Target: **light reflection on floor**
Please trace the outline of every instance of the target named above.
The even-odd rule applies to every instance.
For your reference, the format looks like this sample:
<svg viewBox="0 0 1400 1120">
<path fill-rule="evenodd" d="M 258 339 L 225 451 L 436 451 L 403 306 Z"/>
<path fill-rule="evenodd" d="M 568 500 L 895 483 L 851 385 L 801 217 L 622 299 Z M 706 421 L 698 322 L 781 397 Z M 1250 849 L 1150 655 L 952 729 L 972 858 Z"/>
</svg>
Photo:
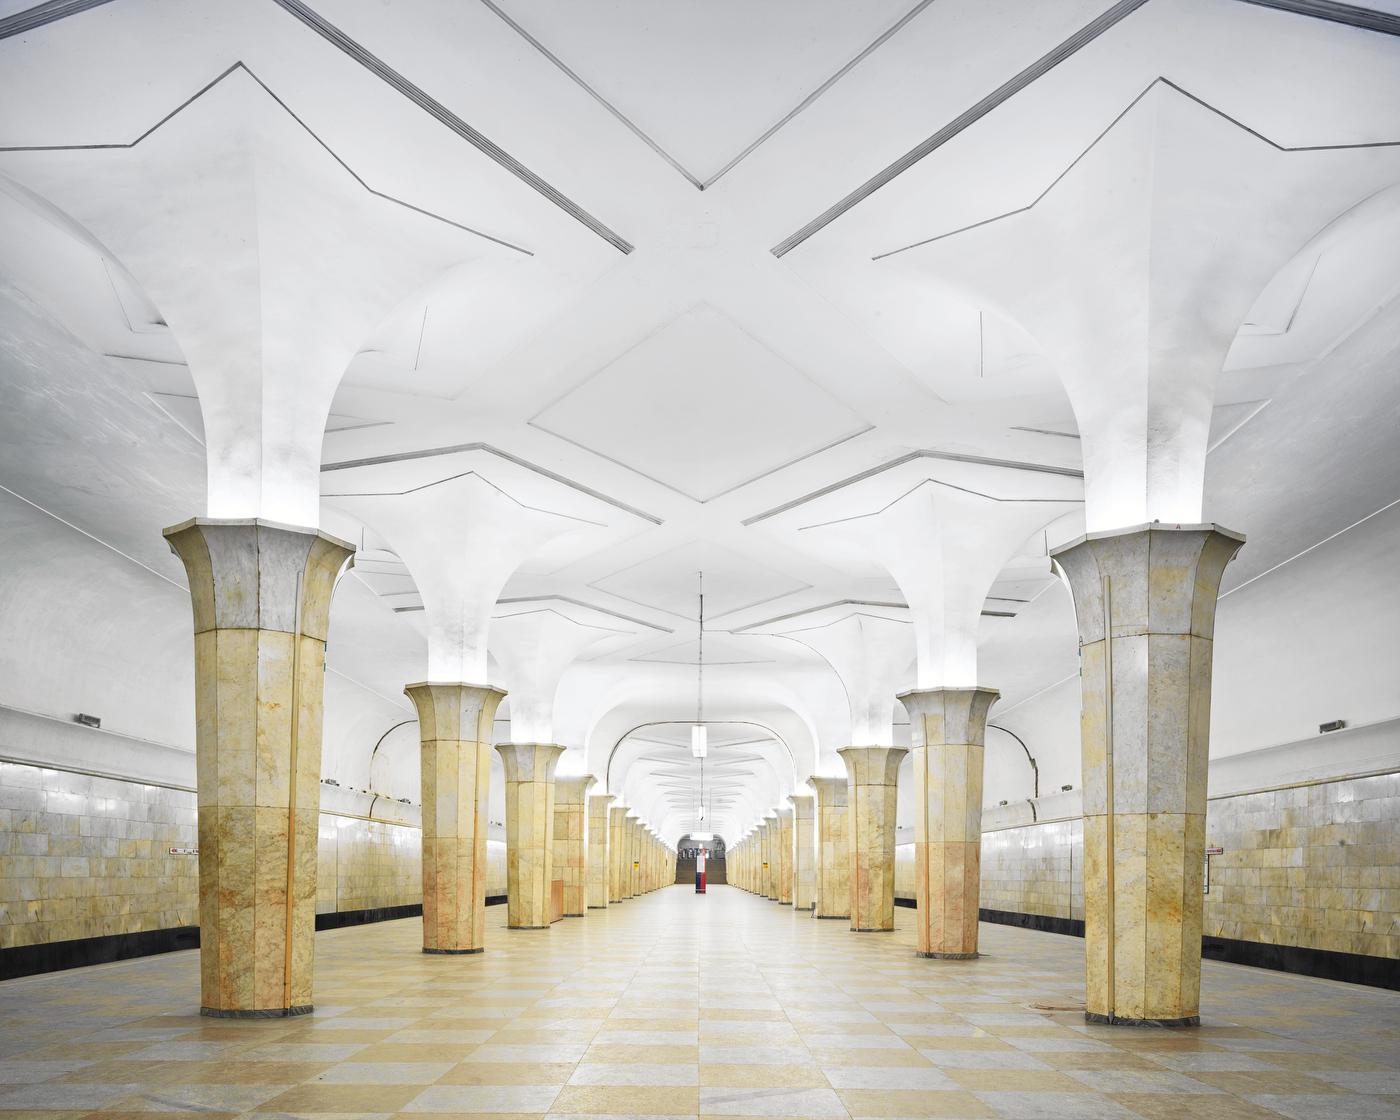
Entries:
<svg viewBox="0 0 1400 1120">
<path fill-rule="evenodd" d="M 294 1020 L 224 1021 L 197 1016 L 197 956 L 186 952 L 0 984 L 0 1118 L 147 1115 L 217 1117 L 569 1116 L 1150 1118 L 1377 1118 L 1400 1114 L 1400 994 L 1206 961 L 1202 1028 L 1192 1031 L 1089 1027 L 1078 1013 L 1033 1011 L 1030 1003 L 1071 1004 L 1083 998 L 1081 940 L 986 924 L 980 961 L 929 961 L 913 956 L 912 911 L 899 911 L 894 934 L 859 934 L 726 887 L 700 897 L 678 886 L 539 931 L 506 931 L 504 906 L 488 909 L 488 952 L 478 957 L 423 956 L 417 919 L 318 933 L 316 1014 Z"/>
</svg>

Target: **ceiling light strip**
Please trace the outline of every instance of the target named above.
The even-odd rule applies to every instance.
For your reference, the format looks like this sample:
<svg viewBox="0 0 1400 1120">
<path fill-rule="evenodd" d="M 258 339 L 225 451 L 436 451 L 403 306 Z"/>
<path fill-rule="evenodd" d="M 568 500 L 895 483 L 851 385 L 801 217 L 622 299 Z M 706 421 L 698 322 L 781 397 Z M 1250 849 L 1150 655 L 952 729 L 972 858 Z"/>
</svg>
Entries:
<svg viewBox="0 0 1400 1120">
<path fill-rule="evenodd" d="M 812 501 L 910 462 L 925 458 L 989 466 L 1082 479 L 1084 473 L 1078 469 L 1042 464 L 1003 460 L 968 454 L 930 450 L 918 450 L 898 457 L 886 463 L 832 484 L 742 521 L 741 525 L 747 527 L 799 507 Z"/>
<path fill-rule="evenodd" d="M 666 151 L 651 137 L 607 100 L 542 43 L 491 0 L 480 0 L 484 5 L 531 45 L 621 124 L 697 189 L 702 190 L 709 184 L 703 183 Z"/>
<path fill-rule="evenodd" d="M 1324 0 L 1239 0 L 1244 3 L 1345 25 L 1364 30 L 1393 35 L 1400 35 L 1400 16 L 1363 7 Z"/>
<path fill-rule="evenodd" d="M 782 257 L 963 131 L 1072 56 L 1147 2 L 1147 0 L 1119 0 L 1113 6 L 926 139 L 827 210 L 770 250 L 775 257 Z"/>
<path fill-rule="evenodd" d="M 632 253 L 634 246 L 517 160 L 442 104 L 299 0 L 274 0 L 278 5 L 361 65 L 489 158 L 623 253 Z"/>
<path fill-rule="evenodd" d="M 27 32 L 105 4 L 111 0 L 47 0 L 49 1 L 0 19 L 0 40 Z"/>
</svg>

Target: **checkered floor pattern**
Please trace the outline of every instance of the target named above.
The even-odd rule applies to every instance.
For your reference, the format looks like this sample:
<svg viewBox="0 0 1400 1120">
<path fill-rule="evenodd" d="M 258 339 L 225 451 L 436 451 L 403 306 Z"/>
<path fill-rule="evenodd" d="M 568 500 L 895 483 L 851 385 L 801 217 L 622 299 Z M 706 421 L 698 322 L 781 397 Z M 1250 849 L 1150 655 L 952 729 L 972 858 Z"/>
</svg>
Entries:
<svg viewBox="0 0 1400 1120">
<path fill-rule="evenodd" d="M 1400 994 L 1206 962 L 1202 1028 L 1183 1032 L 1089 1026 L 1077 1011 L 1036 1010 L 1033 1003 L 1069 1008 L 1082 1001 L 1082 941 L 984 924 L 982 960 L 930 962 L 913 955 L 912 911 L 898 911 L 895 933 L 862 935 L 723 886 L 702 897 L 678 886 L 537 931 L 507 931 L 504 906 L 488 910 L 488 951 L 479 957 L 424 956 L 416 918 L 317 934 L 316 1013 L 295 1020 L 223 1021 L 198 1017 L 196 954 L 178 953 L 0 984 L 0 1120 L 28 1117 L 373 1118 L 444 1117 L 946 1117 L 1018 1120 L 1266 1120 L 1369 1120 L 1400 1115 Z"/>
</svg>

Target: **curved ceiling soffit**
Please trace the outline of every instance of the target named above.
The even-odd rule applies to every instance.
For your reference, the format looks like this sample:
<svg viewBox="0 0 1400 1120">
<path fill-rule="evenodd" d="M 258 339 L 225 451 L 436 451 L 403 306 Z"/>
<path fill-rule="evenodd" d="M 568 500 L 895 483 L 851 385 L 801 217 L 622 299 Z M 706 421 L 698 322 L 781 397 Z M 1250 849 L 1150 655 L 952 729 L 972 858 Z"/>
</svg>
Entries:
<svg viewBox="0 0 1400 1120">
<path fill-rule="evenodd" d="M 1400 147 L 1400 139 L 1333 144 L 1283 145 L 1164 76 L 1159 76 L 1146 85 L 1109 123 L 1040 193 L 1024 206 L 989 217 L 973 223 L 874 254 L 871 260 L 880 261 L 1031 211 L 1043 200 L 1131 114 L 1135 108 L 1159 87 L 1176 94 L 1256 140 L 1283 154 L 1346 151 Z"/>
<path fill-rule="evenodd" d="M 1249 355 L 1249 350 L 1300 332 L 1313 338 L 1320 346 L 1296 359 L 1305 361 L 1325 357 L 1393 297 L 1400 272 L 1395 254 L 1376 250 L 1377 234 L 1388 245 L 1400 232 L 1400 181 L 1375 191 L 1326 223 L 1268 280 L 1235 336 L 1226 361 L 1226 370 L 1253 368 L 1261 364 L 1276 364 L 1280 359 L 1273 353 Z M 1305 320 L 1318 289 L 1343 272 L 1351 286 L 1350 298 L 1330 302 L 1334 315 L 1345 314 L 1343 321 L 1333 319 L 1323 341 Z M 1245 360 L 1238 364 L 1243 346 Z M 1282 320 L 1271 325 L 1271 317 Z"/>
<path fill-rule="evenodd" d="M 873 253 L 870 260 L 877 263 L 896 259 L 919 250 L 1032 213 L 1048 197 L 1157 90 L 1175 96 L 1254 141 L 1281 155 L 1305 155 L 1311 153 L 1338 153 L 1400 148 L 1400 139 L 1394 139 L 1328 144 L 1284 145 L 1163 75 L 1149 81 L 1057 175 L 1025 205 L 964 225 Z M 924 279 L 941 292 L 990 309 L 1017 326 L 1052 366 L 1056 364 L 1034 325 L 1018 313 L 1012 301 L 999 298 L 996 292 L 955 277 L 925 275 Z M 1314 232 L 1295 246 L 1287 261 L 1291 261 L 1353 212 L 1390 188 L 1383 187 L 1322 222 Z M 1069 394 L 1062 372 L 1057 378 L 1062 389 Z M 1256 294 L 1262 296 L 1267 283 Z"/>
<path fill-rule="evenodd" d="M 615 793 L 611 777 L 613 761 L 619 750 L 627 740 L 641 730 L 651 727 L 666 727 L 682 725 L 688 721 L 682 720 L 671 719 L 665 720 L 647 721 L 632 727 L 615 741 L 610 749 L 606 760 L 602 792 Z M 735 719 L 718 721 L 729 725 L 754 727 L 763 732 L 782 746 L 787 753 L 789 768 L 793 776 L 794 787 L 801 785 L 806 779 L 797 777 L 796 756 L 787 738 L 771 726 L 760 721 Z"/>
<path fill-rule="evenodd" d="M 658 703 L 659 687 L 657 677 L 640 678 L 630 672 L 626 678 L 613 680 L 601 688 L 591 704 L 586 733 L 583 737 L 591 768 L 606 770 L 620 739 L 613 739 L 607 757 L 600 759 L 596 746 L 601 729 L 606 743 L 614 734 L 604 725 L 624 707 L 636 706 L 638 718 L 650 709 L 654 718 L 638 720 L 637 726 L 653 726 L 694 723 L 688 713 L 667 718 L 663 714 L 672 707 Z M 803 698 L 780 680 L 764 680 L 764 704 L 771 708 L 785 709 L 812 734 L 814 746 L 820 744 L 815 732 L 817 724 L 812 714 L 804 710 Z M 675 688 L 677 697 L 683 687 L 686 707 L 680 710 L 687 713 L 694 707 L 694 677 L 682 681 L 673 674 L 665 684 L 665 689 Z M 713 694 L 707 687 L 707 695 L 712 702 L 720 704 L 733 699 L 733 692 L 727 696 L 717 686 Z M 681 663 L 659 667 L 647 665 L 648 669 L 694 669 Z M 782 738 L 794 760 L 794 773 L 797 768 L 796 753 L 787 738 Z M 715 717 L 706 722 L 721 723 L 736 723 L 745 721 Z M 761 702 L 755 701 L 747 706 L 753 707 Z"/>
<path fill-rule="evenodd" d="M 832 662 L 821 650 L 804 642 L 790 633 L 777 633 L 769 632 L 762 636 L 788 643 L 825 667 L 835 679 L 844 698 L 847 711 L 848 731 L 852 720 L 852 702 L 850 690 L 845 680 Z M 806 719 L 811 729 L 820 755 L 821 752 L 821 741 L 811 720 Z M 860 613 L 858 609 L 853 609 L 851 615 Z M 907 613 L 908 607 L 897 608 Z M 891 709 L 896 701 L 891 696 Z M 825 625 L 835 625 L 833 621 Z M 817 611 L 801 613 L 818 613 Z M 848 733 L 847 740 L 851 739 Z"/>
</svg>

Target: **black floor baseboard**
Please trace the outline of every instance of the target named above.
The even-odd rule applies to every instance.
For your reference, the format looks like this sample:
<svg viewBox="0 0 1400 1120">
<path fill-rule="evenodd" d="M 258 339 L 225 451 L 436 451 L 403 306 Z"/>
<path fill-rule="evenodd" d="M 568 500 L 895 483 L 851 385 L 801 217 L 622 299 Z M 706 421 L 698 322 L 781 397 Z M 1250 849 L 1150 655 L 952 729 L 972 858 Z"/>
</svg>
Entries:
<svg viewBox="0 0 1400 1120">
<path fill-rule="evenodd" d="M 422 916 L 422 904 L 410 904 L 397 906 L 372 908 L 350 911 L 321 913 L 316 915 L 315 928 L 319 931 L 412 917 Z"/>
<path fill-rule="evenodd" d="M 1400 968 L 1393 959 L 1341 952 L 1206 936 L 1202 940 L 1202 958 L 1337 981 L 1400 991 Z M 982 909 L 979 914 L 982 921 L 1078 937 L 1084 937 L 1083 919 L 1071 919 Z"/>
<path fill-rule="evenodd" d="M 1400 965 L 1394 959 L 1293 946 L 1275 945 L 1207 936 L 1202 943 L 1202 958 L 1393 990 L 1400 990 Z"/>
<path fill-rule="evenodd" d="M 1084 921 L 1080 919 L 1073 919 L 985 909 L 980 909 L 979 916 L 981 921 L 1077 937 L 1084 937 Z"/>
<path fill-rule="evenodd" d="M 45 944 L 21 946 L 0 950 L 0 980 L 4 980 L 199 947 L 199 927 L 189 926 L 53 942 Z"/>
<path fill-rule="evenodd" d="M 0 981 L 170 952 L 199 948 L 200 942 L 199 926 L 190 926 L 62 941 L 0 950 Z M 421 904 L 406 905 L 317 914 L 314 927 L 319 931 L 420 916 L 422 912 Z M 486 905 L 504 905 L 508 899 L 503 895 L 487 895 Z"/>
</svg>

